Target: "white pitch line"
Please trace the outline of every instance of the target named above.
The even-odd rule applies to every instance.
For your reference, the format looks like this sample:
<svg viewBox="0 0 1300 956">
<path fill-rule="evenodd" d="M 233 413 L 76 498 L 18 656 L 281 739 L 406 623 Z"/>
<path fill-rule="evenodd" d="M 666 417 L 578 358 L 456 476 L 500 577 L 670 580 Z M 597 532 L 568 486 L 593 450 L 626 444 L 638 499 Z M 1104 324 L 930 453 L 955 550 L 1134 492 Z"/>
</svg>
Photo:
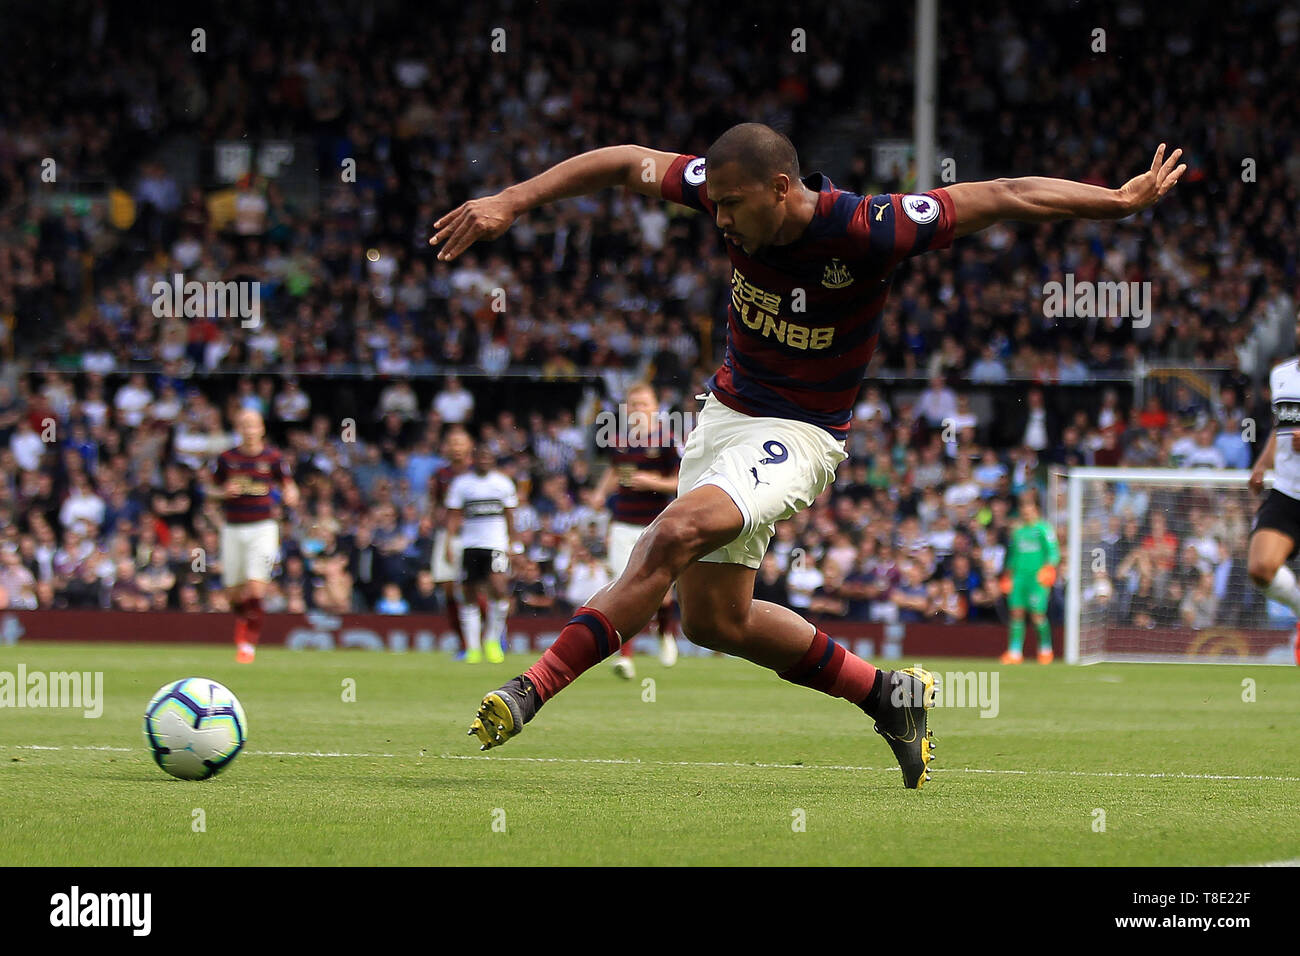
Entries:
<svg viewBox="0 0 1300 956">
<path fill-rule="evenodd" d="M 389 753 L 304 751 L 247 751 L 250 756 L 345 758 L 427 759 L 471 760 L 545 763 L 717 768 L 721 767 L 740 768 L 843 771 L 852 772 L 898 772 L 898 766 L 875 767 L 871 766 L 742 762 L 668 761 L 614 758 L 557 758 L 464 754 L 419 754 L 401 755 Z M 1200 774 L 1177 772 L 1159 772 L 1147 773 L 1037 769 L 1031 770 L 933 767 L 932 772 L 996 775 L 1089 777 L 1099 778 L 1196 780 L 1300 783 L 1300 777 L 1259 775 Z M 133 752 L 133 748 L 71 745 L 67 746 L 17 745 L 8 749 L 47 751 L 94 751 Z"/>
<path fill-rule="evenodd" d="M 319 751 L 305 752 L 259 751 L 248 751 L 249 755 L 256 756 L 320 757 L 333 758 L 397 758 L 403 756 L 389 753 L 361 753 L 339 752 L 323 752 Z"/>
<path fill-rule="evenodd" d="M 251 751 L 247 754 L 258 756 L 324 757 L 351 758 L 395 758 L 401 755 L 387 753 L 363 753 L 314 751 L 308 752 L 264 751 Z M 16 745 L 11 749 L 43 751 L 59 751 L 64 750 L 83 751 L 134 752 L 134 748 L 80 745 L 58 746 L 36 745 Z M 0 745 L 0 749 L 4 749 L 4 745 Z"/>
<path fill-rule="evenodd" d="M 680 767 L 726 767 L 776 769 L 855 771 L 898 771 L 898 767 L 875 767 L 850 765 L 786 764 L 747 762 L 648 761 L 605 758 L 544 758 L 441 754 L 436 756 L 445 759 L 542 762 L 555 763 L 635 764 Z M 1192 774 L 1177 772 L 1145 773 L 1066 771 L 1044 769 L 1028 770 L 932 767 L 932 772 L 1004 775 L 1048 775 L 1150 779 L 1184 779 L 1246 781 L 1300 782 L 1300 777 L 1286 777 L 1255 775 Z"/>
</svg>

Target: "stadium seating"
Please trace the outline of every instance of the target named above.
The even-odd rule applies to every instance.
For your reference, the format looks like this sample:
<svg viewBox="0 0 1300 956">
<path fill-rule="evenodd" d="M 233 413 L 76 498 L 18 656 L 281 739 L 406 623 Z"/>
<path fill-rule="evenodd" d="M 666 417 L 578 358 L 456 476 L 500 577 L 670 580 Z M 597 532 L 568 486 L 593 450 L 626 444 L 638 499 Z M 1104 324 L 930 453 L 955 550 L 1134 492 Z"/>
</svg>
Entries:
<svg viewBox="0 0 1300 956">
<path fill-rule="evenodd" d="M 775 56 L 764 70 L 738 45 L 714 56 L 687 3 L 677 19 L 623 13 L 617 23 L 561 24 L 540 10 L 528 24 L 547 57 L 510 59 L 490 92 L 471 82 L 488 51 L 455 45 L 413 9 L 344 37 L 323 9 L 294 8 L 292 29 L 259 7 L 259 26 L 225 39 L 246 68 L 153 56 L 171 12 L 142 32 L 121 21 L 66 37 L 60 81 L 35 88 L 20 48 L 0 69 L 0 545 L 0 607 L 223 610 L 216 561 L 193 571 L 192 549 L 213 547 L 217 513 L 196 479 L 229 440 L 231 411 L 247 404 L 265 411 L 272 439 L 290 452 L 306 501 L 283 521 L 284 548 L 267 610 L 369 610 L 386 582 L 399 583 L 410 606 L 439 607 L 419 578 L 433 544 L 427 481 L 444 425 L 460 417 L 483 434 L 528 497 L 519 517 L 526 552 L 515 557 L 518 587 L 565 606 L 569 557 L 577 547 L 602 550 L 603 504 L 595 499 L 591 417 L 639 378 L 656 382 L 670 407 L 686 411 L 717 359 L 726 319 L 727 267 L 711 222 L 615 192 L 538 211 L 501 240 L 445 265 L 424 244 L 437 214 L 590 146 L 626 142 L 699 152 L 730 122 L 757 118 L 789 132 L 810 167 L 861 193 L 911 189 L 915 170 L 876 168 L 871 142 L 908 132 L 907 75 L 854 53 L 858 39 L 883 26 L 857 4 L 831 2 L 827 16 L 860 19 L 856 29 L 810 36 L 811 84 Z M 958 179 L 1034 173 L 1115 182 L 1147 164 L 1153 130 L 1176 126 L 1192 164 L 1178 201 L 1137 222 L 994 229 L 900 268 L 844 466 L 825 498 L 780 529 L 760 584 L 819 616 L 857 620 L 997 621 L 1004 532 L 1020 491 L 1049 492 L 1050 467 L 1069 463 L 1246 467 L 1267 439 L 1267 367 L 1295 350 L 1297 140 L 1293 110 L 1263 99 L 1290 96 L 1297 23 L 1264 7 L 1203 27 L 1171 10 L 1127 8 L 1125 28 L 1168 33 L 1161 56 L 1104 59 L 1058 39 L 1082 30 L 1081 13 L 1047 2 L 1030 22 L 945 7 L 940 140 L 958 145 Z M 1042 286 L 1069 272 L 1081 278 L 1152 282 L 1158 303 L 1149 328 L 1089 319 L 1043 319 Z M 199 281 L 258 280 L 262 308 L 256 322 L 158 316 L 154 287 L 180 273 Z M 1152 582 L 1135 572 L 1116 608 L 1131 608 L 1140 575 L 1144 611 L 1177 618 L 1167 579 L 1193 590 L 1198 580 L 1182 565 Z M 1126 502 L 1114 566 L 1137 569 L 1149 522 L 1144 502 Z M 623 82 L 627 50 L 664 65 L 653 91 Z M 255 146 L 246 175 L 229 175 L 227 144 L 245 133 Z M 322 584 L 333 553 L 352 584 L 349 608 Z M 1250 140 L 1252 108 L 1272 117 L 1269 145 Z M 1194 93 L 1212 81 L 1242 94 L 1202 103 Z M 438 399 L 455 372 L 475 401 Z M 1283 157 L 1245 178 L 1243 160 L 1263 151 Z M 278 144 L 293 147 L 278 172 L 262 165 Z M 826 137 L 847 124 L 859 131 L 860 146 Z M 382 559 L 361 572 L 356 554 L 371 546 Z M 732 115 L 737 88 L 759 113 Z M 1066 117 L 1045 108 L 1067 96 L 1078 108 Z M 57 158 L 58 180 L 41 180 L 45 156 Z M 1262 423 L 1254 442 L 1242 441 L 1242 420 Z M 790 44 L 775 27 L 754 43 Z"/>
</svg>

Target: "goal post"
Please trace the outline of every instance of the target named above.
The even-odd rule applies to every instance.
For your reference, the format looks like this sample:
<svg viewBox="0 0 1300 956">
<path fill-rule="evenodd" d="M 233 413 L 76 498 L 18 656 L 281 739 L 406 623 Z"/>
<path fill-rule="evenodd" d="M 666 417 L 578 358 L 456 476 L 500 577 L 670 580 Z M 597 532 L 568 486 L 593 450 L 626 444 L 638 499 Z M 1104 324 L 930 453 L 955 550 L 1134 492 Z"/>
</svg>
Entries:
<svg viewBox="0 0 1300 956">
<path fill-rule="evenodd" d="M 1296 622 L 1290 610 L 1265 598 L 1252 584 L 1245 570 L 1251 522 L 1261 499 L 1248 489 L 1248 470 L 1081 467 L 1066 472 L 1066 580 L 1065 659 L 1070 664 L 1109 661 L 1292 664 Z"/>
</svg>

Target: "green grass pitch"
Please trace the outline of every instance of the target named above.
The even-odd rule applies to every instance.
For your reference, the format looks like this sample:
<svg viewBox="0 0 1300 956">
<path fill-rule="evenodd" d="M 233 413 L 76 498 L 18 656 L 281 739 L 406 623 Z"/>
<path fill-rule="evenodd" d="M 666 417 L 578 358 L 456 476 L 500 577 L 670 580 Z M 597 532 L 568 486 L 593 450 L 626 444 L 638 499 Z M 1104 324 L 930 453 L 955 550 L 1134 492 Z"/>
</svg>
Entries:
<svg viewBox="0 0 1300 956">
<path fill-rule="evenodd" d="M 1300 859 L 1300 668 L 1197 665 L 998 668 L 994 661 L 922 660 L 932 671 L 998 670 L 999 714 L 981 719 L 978 709 L 949 707 L 931 712 L 939 748 L 934 779 L 920 792 L 905 790 L 887 748 L 859 711 L 733 658 L 685 658 L 672 670 L 639 656 L 637 681 L 620 681 L 602 665 L 547 705 L 519 738 L 485 755 L 465 732 L 481 696 L 532 662 L 516 655 L 500 666 L 454 664 L 446 655 L 262 650 L 253 666 L 234 665 L 229 648 L 29 643 L 0 648 L 0 671 L 103 671 L 105 705 L 99 720 L 61 709 L 0 709 L 0 865 L 740 864 L 745 865 L 1122 865 L 1241 864 Z M 248 747 L 223 775 L 199 784 L 170 779 L 147 756 L 141 733 L 143 707 L 159 685 L 187 676 L 213 677 L 237 693 L 251 722 Z M 1244 680 L 1255 681 L 1255 701 L 1243 701 Z M 343 700 L 348 679 L 355 682 L 355 703 Z"/>
</svg>

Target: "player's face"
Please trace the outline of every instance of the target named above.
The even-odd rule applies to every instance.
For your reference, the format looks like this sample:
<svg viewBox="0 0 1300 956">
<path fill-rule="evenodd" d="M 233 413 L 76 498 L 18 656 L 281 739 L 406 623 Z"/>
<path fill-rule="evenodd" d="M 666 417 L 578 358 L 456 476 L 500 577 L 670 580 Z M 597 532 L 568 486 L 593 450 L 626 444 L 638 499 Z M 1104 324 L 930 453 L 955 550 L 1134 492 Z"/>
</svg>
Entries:
<svg viewBox="0 0 1300 956">
<path fill-rule="evenodd" d="M 748 255 L 771 243 L 783 223 L 785 190 L 779 188 L 777 183 L 765 183 L 754 179 L 742 171 L 738 163 L 725 163 L 718 169 L 710 168 L 706 169 L 706 191 L 709 199 L 716 204 L 715 218 L 727 241 L 740 246 Z M 788 183 L 787 177 L 779 177 L 780 183 Z"/>
<path fill-rule="evenodd" d="M 652 393 L 645 390 L 637 390 L 630 393 L 627 398 L 627 409 L 629 425 L 643 429 L 648 429 L 658 410 L 657 404 Z"/>
<path fill-rule="evenodd" d="M 246 444 L 257 444 L 261 442 L 265 433 L 264 423 L 260 415 L 253 413 L 240 414 L 238 426 L 241 437 Z"/>
<path fill-rule="evenodd" d="M 470 461 L 472 454 L 472 443 L 468 435 L 461 433 L 453 433 L 447 440 L 447 455 L 454 462 L 460 464 Z"/>
<path fill-rule="evenodd" d="M 489 472 L 495 465 L 495 458 L 492 450 L 485 445 L 480 445 L 477 449 L 474 457 L 476 469 L 482 474 Z"/>
</svg>

